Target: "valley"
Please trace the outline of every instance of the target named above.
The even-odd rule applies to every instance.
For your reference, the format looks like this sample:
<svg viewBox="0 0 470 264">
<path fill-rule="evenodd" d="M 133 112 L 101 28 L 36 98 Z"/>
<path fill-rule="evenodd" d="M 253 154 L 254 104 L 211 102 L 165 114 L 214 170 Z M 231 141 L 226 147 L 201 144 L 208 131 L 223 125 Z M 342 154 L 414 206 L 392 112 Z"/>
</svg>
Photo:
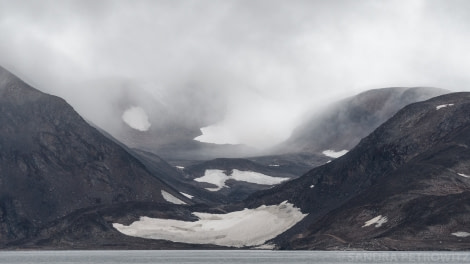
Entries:
<svg viewBox="0 0 470 264">
<path fill-rule="evenodd" d="M 4 249 L 193 249 L 248 248 L 298 250 L 465 250 L 470 247 L 470 208 L 467 204 L 470 200 L 470 93 L 454 93 L 434 88 L 386 88 L 367 91 L 329 106 L 322 114 L 318 112 L 297 128 L 289 139 L 279 145 L 255 154 L 235 151 L 232 158 L 223 155 L 240 146 L 211 146 L 212 151 L 187 146 L 205 144 L 190 141 L 194 134 L 165 139 L 165 143 L 157 143 L 156 121 L 151 112 L 145 112 L 152 125 L 133 124 L 117 138 L 82 118 L 65 100 L 36 90 L 5 69 L 0 67 L 0 246 Z M 178 126 L 173 131 L 185 131 Z"/>
</svg>

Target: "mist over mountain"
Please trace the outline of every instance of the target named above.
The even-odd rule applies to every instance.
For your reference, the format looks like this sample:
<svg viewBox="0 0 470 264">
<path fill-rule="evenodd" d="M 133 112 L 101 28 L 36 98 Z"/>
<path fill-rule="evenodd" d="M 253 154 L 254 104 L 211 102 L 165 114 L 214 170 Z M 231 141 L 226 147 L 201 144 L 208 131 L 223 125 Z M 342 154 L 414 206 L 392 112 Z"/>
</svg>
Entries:
<svg viewBox="0 0 470 264">
<path fill-rule="evenodd" d="M 301 249 L 340 249 L 350 247 L 364 249 L 398 249 L 402 250 L 419 249 L 465 249 L 469 246 L 466 240 L 459 239 L 458 232 L 465 232 L 470 216 L 470 212 L 464 204 L 468 202 L 469 184 L 467 176 L 469 167 L 468 136 L 470 132 L 470 93 L 455 93 L 441 96 L 407 106 L 365 138 L 347 154 L 329 163 L 312 170 L 300 178 L 254 195 L 245 201 L 251 208 L 263 204 L 274 204 L 287 200 L 300 207 L 302 211 L 309 214 L 304 220 L 275 240 L 281 247 Z"/>
<path fill-rule="evenodd" d="M 213 120 L 218 113 L 205 112 L 201 109 L 186 110 L 187 106 L 178 109 L 164 101 L 159 100 L 148 91 L 131 86 L 125 86 L 113 92 L 109 100 L 113 108 L 109 112 L 103 127 L 98 124 L 94 124 L 131 148 L 136 148 L 159 155 L 168 160 L 204 160 L 222 157 L 238 157 L 256 153 L 256 149 L 241 145 L 222 145 L 200 142 L 193 139 L 202 134 L 200 128 L 207 125 L 208 119 Z"/>
<path fill-rule="evenodd" d="M 435 96 L 444 94 L 450 91 L 437 88 L 418 87 L 414 88 L 396 87 L 370 90 L 334 103 L 322 110 L 313 114 L 309 117 L 298 127 L 294 131 L 291 137 L 287 140 L 274 148 L 273 153 L 297 153 L 302 152 L 315 153 L 319 154 L 326 150 L 340 151 L 345 150 L 349 150 L 358 144 L 361 139 L 368 135 L 380 125 L 391 117 L 402 108 L 408 104 L 425 100 Z"/>
<path fill-rule="evenodd" d="M 151 130 L 160 136 L 157 142 L 181 135 L 199 137 L 203 127 L 205 141 L 220 144 L 242 144 L 257 148 L 271 147 L 287 139 L 295 127 L 303 122 L 302 114 L 310 109 L 319 110 L 339 99 L 378 87 L 404 87 L 421 86 L 444 87 L 452 91 L 466 90 L 470 83 L 468 71 L 470 61 L 466 51 L 470 43 L 469 32 L 468 3 L 460 0 L 438 1 L 364 1 L 274 1 L 259 0 L 244 2 L 230 0 L 214 3 L 199 0 L 192 2 L 154 1 L 43 1 L 39 3 L 26 0 L 0 0 L 0 34 L 4 36 L 0 48 L 0 63 L 30 85 L 42 91 L 64 98 L 85 118 L 121 140 L 122 116 L 130 107 L 141 107 L 148 116 Z"/>
</svg>

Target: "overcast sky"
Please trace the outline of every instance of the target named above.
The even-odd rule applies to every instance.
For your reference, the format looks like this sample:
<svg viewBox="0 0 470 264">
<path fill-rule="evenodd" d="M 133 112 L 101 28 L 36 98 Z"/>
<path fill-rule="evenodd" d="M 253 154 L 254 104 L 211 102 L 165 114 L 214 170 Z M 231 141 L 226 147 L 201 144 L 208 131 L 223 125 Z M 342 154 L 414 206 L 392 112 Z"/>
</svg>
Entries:
<svg viewBox="0 0 470 264">
<path fill-rule="evenodd" d="M 187 1 L 141 1 L 137 0 L 105 1 L 88 0 L 24 1 L 0 0 L 0 64 L 41 90 L 63 97 L 88 119 L 106 128 L 107 115 L 113 115 L 108 99 L 118 92 L 122 82 L 136 90 L 145 90 L 159 101 L 190 119 L 200 120 L 201 126 L 207 126 L 205 139 L 218 142 L 243 143 L 262 147 L 284 140 L 308 109 L 318 109 L 324 104 L 368 89 L 393 86 L 433 86 L 457 91 L 470 89 L 470 0 L 401 0 L 297 1 L 293 0 Z"/>
</svg>

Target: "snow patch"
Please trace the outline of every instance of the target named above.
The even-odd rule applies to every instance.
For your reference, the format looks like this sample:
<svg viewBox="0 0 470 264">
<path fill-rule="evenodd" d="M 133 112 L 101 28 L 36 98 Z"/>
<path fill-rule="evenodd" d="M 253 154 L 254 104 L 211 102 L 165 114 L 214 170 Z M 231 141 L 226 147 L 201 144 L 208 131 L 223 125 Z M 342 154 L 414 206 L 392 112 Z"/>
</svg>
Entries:
<svg viewBox="0 0 470 264">
<path fill-rule="evenodd" d="M 161 193 L 164 199 L 168 202 L 175 204 L 186 204 L 185 202 L 181 200 L 167 192 L 163 190 L 162 189 Z"/>
<path fill-rule="evenodd" d="M 455 104 L 442 104 L 444 105 L 440 105 L 436 106 L 436 110 L 438 110 L 449 106 L 453 106 Z"/>
<path fill-rule="evenodd" d="M 310 187 L 311 189 L 315 187 L 315 185 L 310 185 Z"/>
<path fill-rule="evenodd" d="M 134 129 L 141 131 L 147 131 L 151 127 L 151 123 L 149 121 L 148 116 L 144 109 L 140 107 L 136 107 L 132 106 L 125 111 L 122 116 L 122 120 L 129 126 Z"/>
<path fill-rule="evenodd" d="M 336 151 L 334 150 L 325 150 L 321 153 L 324 154 L 326 156 L 334 158 L 336 158 L 340 157 L 344 155 L 349 151 L 347 150 Z"/>
<path fill-rule="evenodd" d="M 267 166 L 274 167 L 278 167 L 281 165 L 277 164 L 271 164 Z"/>
<path fill-rule="evenodd" d="M 470 236 L 470 233 L 462 231 L 457 231 L 459 232 L 450 233 L 453 235 L 459 237 L 466 237 Z"/>
<path fill-rule="evenodd" d="M 388 218 L 386 216 L 384 217 L 381 215 L 378 216 L 373 218 L 368 221 L 366 221 L 364 225 L 361 227 L 366 227 L 375 224 L 376 229 L 377 228 L 381 226 L 385 223 L 388 222 Z"/>
<path fill-rule="evenodd" d="M 241 247 L 262 245 L 267 241 L 286 231 L 304 218 L 308 214 L 303 214 L 299 209 L 286 201 L 278 205 L 272 205 L 268 206 L 264 205 L 254 209 L 246 209 L 225 214 L 215 214 L 196 212 L 192 214 L 200 219 L 194 222 L 177 220 L 142 217 L 128 226 L 117 223 L 113 223 L 113 227 L 122 233 L 129 236 L 154 239 L 161 239 L 175 242 L 179 242 L 195 244 L 211 244 L 223 246 Z"/>
<path fill-rule="evenodd" d="M 185 167 L 181 166 L 175 166 L 175 168 L 177 168 L 179 170 L 184 170 Z"/>
<path fill-rule="evenodd" d="M 467 175 L 462 173 L 457 173 L 458 175 L 466 178 L 470 178 L 470 176 Z"/>
<path fill-rule="evenodd" d="M 182 195 L 190 199 L 191 199 L 195 196 L 189 194 L 183 193 L 185 192 L 180 192 Z"/>
<path fill-rule="evenodd" d="M 275 185 L 280 183 L 289 179 L 290 178 L 274 177 L 255 172 L 249 171 L 242 171 L 235 169 L 233 170 L 231 175 L 226 175 L 223 170 L 212 169 L 208 169 L 203 176 L 195 179 L 194 180 L 198 182 L 203 182 L 212 184 L 218 186 L 215 188 L 206 188 L 207 190 L 212 191 L 218 191 L 223 188 L 226 187 L 225 182 L 230 179 L 238 181 L 242 181 L 256 184 L 265 185 Z"/>
</svg>

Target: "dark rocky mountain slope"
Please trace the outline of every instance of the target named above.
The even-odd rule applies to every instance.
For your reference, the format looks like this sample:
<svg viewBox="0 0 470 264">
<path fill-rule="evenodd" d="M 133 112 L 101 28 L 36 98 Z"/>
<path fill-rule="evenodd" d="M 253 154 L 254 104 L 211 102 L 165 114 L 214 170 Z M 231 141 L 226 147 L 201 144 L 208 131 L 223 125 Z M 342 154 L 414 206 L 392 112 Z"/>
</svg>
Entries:
<svg viewBox="0 0 470 264">
<path fill-rule="evenodd" d="M 169 203 L 162 195 L 162 191 L 189 204 L 193 203 L 157 178 L 158 174 L 152 173 L 139 161 L 120 146 L 101 134 L 97 130 L 86 123 L 64 100 L 41 92 L 29 86 L 3 68 L 0 69 L 0 244 L 30 236 L 39 228 L 48 223 L 82 208 L 115 204 L 130 201 Z"/>
<path fill-rule="evenodd" d="M 254 207 L 264 204 L 277 204 L 286 200 L 301 208 L 302 212 L 309 214 L 304 220 L 274 240 L 281 248 L 300 249 L 344 249 L 349 247 L 361 249 L 398 249 L 402 250 L 431 249 L 468 249 L 470 245 L 469 237 L 470 209 L 468 205 L 470 201 L 470 93 L 455 93 L 437 97 L 424 102 L 412 104 L 401 110 L 388 121 L 363 140 L 347 154 L 329 163 L 312 170 L 302 177 L 265 191 L 257 193 L 246 200 L 246 205 Z"/>
</svg>

